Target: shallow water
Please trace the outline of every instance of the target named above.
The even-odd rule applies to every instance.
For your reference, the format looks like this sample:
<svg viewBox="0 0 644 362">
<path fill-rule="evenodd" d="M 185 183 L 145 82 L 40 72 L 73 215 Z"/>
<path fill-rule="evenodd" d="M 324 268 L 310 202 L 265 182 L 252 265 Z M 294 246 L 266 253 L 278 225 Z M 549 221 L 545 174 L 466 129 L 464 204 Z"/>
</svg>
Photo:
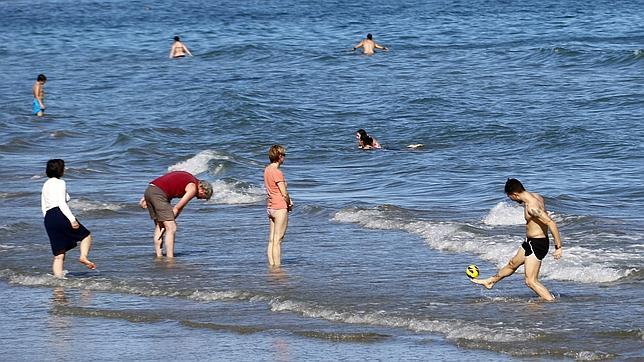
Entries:
<svg viewBox="0 0 644 362">
<path fill-rule="evenodd" d="M 637 1 L 590 5 L 579 1 L 485 4 L 425 2 L 375 4 L 367 15 L 362 7 L 342 2 L 128 2 L 115 1 L 0 2 L 0 21 L 3 31 L 0 113 L 1 204 L 5 217 L 0 223 L 0 290 L 7 302 L 6 324 L 22 326 L 0 338 L 14 361 L 31 352 L 35 359 L 70 359 L 106 351 L 102 337 L 90 336 L 85 348 L 68 336 L 109 329 L 116 360 L 133 353 L 137 359 L 181 359 L 224 358 L 272 360 L 329 359 L 491 359 L 642 359 L 642 285 L 644 137 L 642 5 Z M 562 234 L 565 255 L 558 263 L 547 255 L 541 273 L 543 283 L 558 297 L 558 303 L 541 303 L 523 283 L 522 269 L 489 292 L 472 285 L 462 273 L 468 264 L 475 263 L 489 276 L 515 253 L 523 236 L 522 210 L 503 197 L 503 185 L 507 177 L 520 178 L 529 190 L 541 193 Z M 74 249 L 66 262 L 69 278 L 60 282 L 49 277 L 51 257 L 39 204 L 45 161 L 64 157 L 72 210 L 94 234 L 93 258 L 100 267 L 94 273 L 81 269 Z M 187 170 L 213 183 L 214 197 L 209 202 L 192 201 L 181 216 L 174 264 L 153 259 L 151 221 L 136 205 L 148 182 L 168 170 Z M 283 247 L 284 266 L 280 272 L 269 272 L 265 262 L 267 224 L 262 177 L 268 146 L 282 142 L 289 150 L 283 169 L 296 205 Z M 30 116 L 30 86 L 38 73 L 46 73 L 47 115 L 40 119 Z M 368 31 L 392 51 L 367 57 L 349 51 Z M 353 133 L 363 127 L 384 145 L 383 151 L 357 151 Z M 172 36 L 179 34 L 196 56 L 172 61 L 166 58 Z M 178 335 L 168 355 L 148 355 L 169 332 Z M 416 142 L 426 145 L 413 151 L 405 147 Z"/>
</svg>

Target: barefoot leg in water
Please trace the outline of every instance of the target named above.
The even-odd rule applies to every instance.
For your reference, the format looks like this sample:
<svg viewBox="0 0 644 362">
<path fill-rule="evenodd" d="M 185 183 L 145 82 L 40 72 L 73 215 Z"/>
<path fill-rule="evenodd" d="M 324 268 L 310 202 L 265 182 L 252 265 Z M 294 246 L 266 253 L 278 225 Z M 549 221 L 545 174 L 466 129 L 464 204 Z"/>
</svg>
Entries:
<svg viewBox="0 0 644 362">
<path fill-rule="evenodd" d="M 89 250 L 91 249 L 92 241 L 92 237 L 93 236 L 89 235 L 81 241 L 80 246 L 80 255 L 79 262 L 86 266 L 88 269 L 92 270 L 96 269 L 96 267 L 95 263 L 94 263 L 88 259 Z"/>
<path fill-rule="evenodd" d="M 513 258 L 502 268 L 494 276 L 484 279 L 472 278 L 471 282 L 484 286 L 488 289 L 492 289 L 495 284 L 499 281 L 513 274 L 520 266 L 524 264 L 525 260 L 525 252 L 523 248 L 519 246 L 519 249 Z"/>
</svg>

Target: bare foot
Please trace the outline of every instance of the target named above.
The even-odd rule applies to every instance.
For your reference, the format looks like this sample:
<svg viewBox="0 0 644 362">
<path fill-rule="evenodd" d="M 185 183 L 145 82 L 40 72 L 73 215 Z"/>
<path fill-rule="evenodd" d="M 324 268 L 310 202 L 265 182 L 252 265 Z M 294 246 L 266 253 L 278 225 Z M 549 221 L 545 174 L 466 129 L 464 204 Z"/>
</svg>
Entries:
<svg viewBox="0 0 644 362">
<path fill-rule="evenodd" d="M 482 285 L 488 289 L 492 289 L 495 283 L 490 280 L 491 278 L 486 279 L 482 280 L 477 278 L 471 278 L 470 281 L 476 284 Z"/>
<path fill-rule="evenodd" d="M 91 262 L 89 259 L 85 258 L 80 258 L 79 261 L 81 263 L 87 267 L 88 269 L 92 270 L 96 269 L 96 267 L 95 263 Z"/>
</svg>

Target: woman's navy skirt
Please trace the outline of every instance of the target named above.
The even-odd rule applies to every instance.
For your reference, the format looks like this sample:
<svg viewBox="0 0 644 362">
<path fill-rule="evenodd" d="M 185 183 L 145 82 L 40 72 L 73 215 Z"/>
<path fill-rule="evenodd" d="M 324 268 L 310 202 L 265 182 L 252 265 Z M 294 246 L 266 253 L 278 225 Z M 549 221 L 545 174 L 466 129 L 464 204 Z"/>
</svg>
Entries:
<svg viewBox="0 0 644 362">
<path fill-rule="evenodd" d="M 55 207 L 46 212 L 44 220 L 45 227 L 49 237 L 53 255 L 58 255 L 64 253 L 77 246 L 77 243 L 90 235 L 90 231 L 86 229 L 83 225 L 79 223 L 79 229 L 73 229 L 69 220 L 62 212 L 59 207 Z"/>
</svg>

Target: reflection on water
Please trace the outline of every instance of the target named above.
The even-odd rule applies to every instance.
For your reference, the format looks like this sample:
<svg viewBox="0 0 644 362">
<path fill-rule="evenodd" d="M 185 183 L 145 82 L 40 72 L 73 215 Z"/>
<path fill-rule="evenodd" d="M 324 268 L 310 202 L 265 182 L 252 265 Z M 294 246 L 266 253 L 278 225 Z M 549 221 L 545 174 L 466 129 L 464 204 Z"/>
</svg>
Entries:
<svg viewBox="0 0 644 362">
<path fill-rule="evenodd" d="M 52 298 L 51 298 L 53 307 L 54 306 L 63 305 L 67 305 L 68 301 L 63 287 L 55 287 L 52 291 Z"/>
<path fill-rule="evenodd" d="M 157 268 L 164 270 L 170 270 L 177 267 L 177 265 L 176 258 L 156 257 L 154 259 L 154 263 Z M 179 256 L 178 254 L 177 252 L 177 256 Z"/>
<path fill-rule="evenodd" d="M 73 327 L 72 318 L 61 314 L 57 313 L 58 309 L 67 307 L 70 303 L 63 287 L 56 287 L 52 289 L 51 306 L 49 311 L 47 323 L 47 329 L 43 331 L 46 335 L 49 347 L 56 353 L 60 353 L 62 355 L 71 355 L 72 346 L 70 342 L 73 340 L 72 325 Z"/>
<path fill-rule="evenodd" d="M 273 339 L 272 344 L 274 351 L 274 357 L 273 355 L 275 361 L 282 361 L 286 362 L 292 360 L 290 353 L 289 342 L 285 339 L 281 338 L 277 338 Z"/>
<path fill-rule="evenodd" d="M 281 284 L 279 285 L 284 285 L 288 283 L 288 276 L 286 272 L 283 268 L 279 267 L 269 267 L 268 272 L 268 281 L 272 283 Z"/>
</svg>

